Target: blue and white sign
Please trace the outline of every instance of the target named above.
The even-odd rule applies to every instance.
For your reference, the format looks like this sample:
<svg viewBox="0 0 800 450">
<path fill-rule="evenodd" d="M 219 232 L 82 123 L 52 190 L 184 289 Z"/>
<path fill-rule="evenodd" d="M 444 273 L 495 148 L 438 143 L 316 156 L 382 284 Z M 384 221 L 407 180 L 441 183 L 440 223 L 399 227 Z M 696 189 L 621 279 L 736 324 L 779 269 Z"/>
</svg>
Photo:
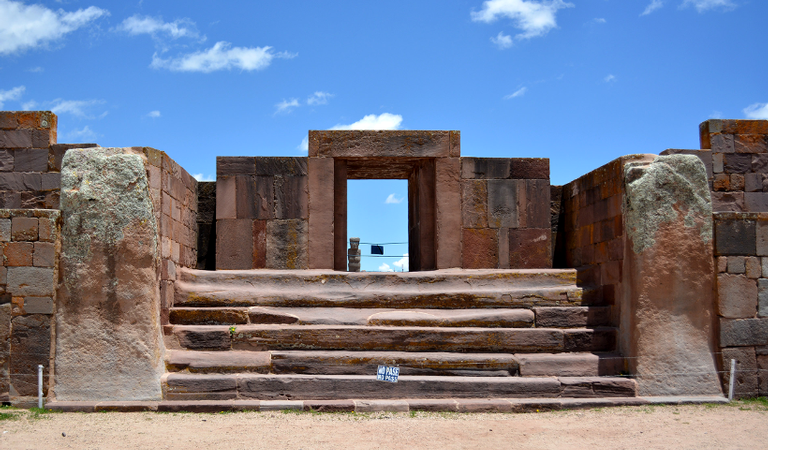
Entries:
<svg viewBox="0 0 800 450">
<path fill-rule="evenodd" d="M 399 367 L 393 366 L 388 366 L 378 365 L 377 380 L 379 381 L 398 382 L 399 374 Z"/>
</svg>

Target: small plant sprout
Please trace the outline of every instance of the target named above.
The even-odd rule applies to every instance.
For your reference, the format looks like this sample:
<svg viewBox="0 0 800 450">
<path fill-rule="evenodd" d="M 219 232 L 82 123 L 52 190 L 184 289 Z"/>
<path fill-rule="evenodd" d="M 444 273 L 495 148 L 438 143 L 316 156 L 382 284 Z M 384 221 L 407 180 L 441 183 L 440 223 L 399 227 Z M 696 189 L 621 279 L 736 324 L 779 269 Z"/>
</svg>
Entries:
<svg viewBox="0 0 800 450">
<path fill-rule="evenodd" d="M 235 326 L 231 326 L 230 328 L 229 326 L 229 334 L 230 332 L 231 339 L 233 339 L 236 331 L 236 327 Z"/>
</svg>

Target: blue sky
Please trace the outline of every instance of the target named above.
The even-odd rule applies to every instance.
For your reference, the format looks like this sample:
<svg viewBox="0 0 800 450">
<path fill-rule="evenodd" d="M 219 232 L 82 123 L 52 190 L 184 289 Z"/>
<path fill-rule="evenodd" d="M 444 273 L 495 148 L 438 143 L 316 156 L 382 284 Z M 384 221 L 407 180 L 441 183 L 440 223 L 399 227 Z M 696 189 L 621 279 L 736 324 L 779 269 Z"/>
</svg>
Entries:
<svg viewBox="0 0 800 450">
<path fill-rule="evenodd" d="M 197 178 L 213 178 L 217 155 L 302 156 L 308 129 L 460 129 L 463 156 L 550 158 L 552 184 L 563 184 L 622 155 L 699 147 L 698 124 L 710 118 L 767 118 L 768 105 L 768 21 L 766 0 L 493 0 L 332 2 L 328 1 L 137 2 L 64 0 L 36 2 L 0 0 L 0 109 L 50 109 L 59 115 L 59 142 L 95 142 L 103 146 L 151 146 L 165 151 Z M 370 242 L 406 242 L 407 203 L 404 181 L 350 184 L 351 234 Z M 374 258 L 376 266 L 397 269 L 396 260 Z M 386 252 L 402 255 L 406 250 L 397 247 Z"/>
</svg>

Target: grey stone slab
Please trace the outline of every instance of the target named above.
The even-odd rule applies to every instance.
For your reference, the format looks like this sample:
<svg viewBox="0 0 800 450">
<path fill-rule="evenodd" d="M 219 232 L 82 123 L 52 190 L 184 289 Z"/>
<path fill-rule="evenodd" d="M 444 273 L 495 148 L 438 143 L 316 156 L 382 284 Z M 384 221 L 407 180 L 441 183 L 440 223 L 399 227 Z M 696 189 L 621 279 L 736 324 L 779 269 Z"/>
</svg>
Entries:
<svg viewBox="0 0 800 450">
<path fill-rule="evenodd" d="M 756 220 L 726 220 L 715 220 L 715 254 L 720 255 L 756 255 Z"/>
<path fill-rule="evenodd" d="M 308 172 L 308 158 L 304 157 L 256 157 L 255 161 L 256 175 L 261 176 L 307 176 Z"/>
<path fill-rule="evenodd" d="M 768 278 L 762 278 L 757 281 L 758 287 L 758 317 L 768 317 Z"/>
<path fill-rule="evenodd" d="M 488 224 L 490 228 L 515 228 L 519 226 L 518 204 L 517 197 L 517 180 L 499 180 L 491 179 L 487 181 L 488 187 L 487 198 L 488 196 L 488 209 L 487 214 Z"/>
<path fill-rule="evenodd" d="M 745 211 L 750 212 L 768 212 L 768 192 L 744 192 L 744 203 Z"/>
<path fill-rule="evenodd" d="M 52 296 L 55 292 L 54 286 L 55 280 L 53 268 L 27 267 L 8 267 L 8 283 L 5 290 L 15 296 Z"/>
<path fill-rule="evenodd" d="M 24 309 L 27 314 L 53 314 L 53 297 L 24 297 Z"/>
<path fill-rule="evenodd" d="M 746 271 L 745 256 L 728 256 L 727 259 L 727 272 L 731 274 L 744 274 Z"/>
<path fill-rule="evenodd" d="M 505 179 L 510 177 L 511 162 L 511 158 L 473 158 L 465 157 L 461 158 L 462 168 L 462 178 L 469 179 Z"/>
<path fill-rule="evenodd" d="M 721 319 L 720 326 L 720 346 L 725 347 L 768 345 L 768 318 L 752 318 L 750 319 Z"/>
<path fill-rule="evenodd" d="M 756 224 L 756 255 L 765 257 L 768 256 L 768 222 L 765 220 L 759 220 Z"/>
</svg>

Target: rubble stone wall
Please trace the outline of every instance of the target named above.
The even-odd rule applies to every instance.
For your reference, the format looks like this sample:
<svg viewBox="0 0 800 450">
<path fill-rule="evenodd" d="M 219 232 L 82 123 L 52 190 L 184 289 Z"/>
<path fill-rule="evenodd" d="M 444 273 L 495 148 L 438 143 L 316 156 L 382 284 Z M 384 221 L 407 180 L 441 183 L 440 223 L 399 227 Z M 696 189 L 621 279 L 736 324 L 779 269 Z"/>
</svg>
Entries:
<svg viewBox="0 0 800 450">
<path fill-rule="evenodd" d="M 58 256 L 60 252 L 61 216 L 59 210 L 0 209 L 0 251 L 2 258 L 0 269 L 0 401 L 19 405 L 34 406 L 38 392 L 38 365 L 44 365 L 44 396 L 49 392 L 52 369 L 51 333 L 59 265 Z"/>
</svg>

